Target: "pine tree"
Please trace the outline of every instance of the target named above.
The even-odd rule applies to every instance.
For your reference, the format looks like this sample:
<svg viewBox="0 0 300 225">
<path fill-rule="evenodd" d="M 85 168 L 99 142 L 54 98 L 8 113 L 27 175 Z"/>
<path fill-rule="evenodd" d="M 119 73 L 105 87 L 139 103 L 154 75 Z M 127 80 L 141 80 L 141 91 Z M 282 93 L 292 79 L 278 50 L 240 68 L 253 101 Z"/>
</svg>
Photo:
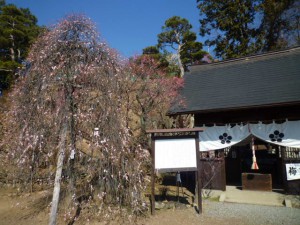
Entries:
<svg viewBox="0 0 300 225">
<path fill-rule="evenodd" d="M 21 67 L 22 62 L 28 54 L 29 48 L 30 46 L 37 37 L 41 29 L 37 24 L 37 18 L 31 13 L 29 9 L 19 8 L 12 4 L 5 5 L 5 1 L 1 1 L 0 6 L 0 89 L 2 85 L 3 90 L 4 89 L 9 87 L 13 80 L 17 69 Z"/>
<path fill-rule="evenodd" d="M 165 25 L 162 28 L 162 32 L 158 36 L 158 47 L 165 49 L 169 47 L 174 50 L 175 50 L 177 58 L 179 69 L 180 67 L 180 77 L 183 77 L 185 71 L 187 71 L 189 65 L 190 65 L 197 61 L 202 59 L 205 53 L 202 49 L 202 43 L 196 41 L 197 38 L 195 33 L 191 31 L 192 26 L 187 19 L 176 16 L 174 16 L 165 21 Z"/>
</svg>

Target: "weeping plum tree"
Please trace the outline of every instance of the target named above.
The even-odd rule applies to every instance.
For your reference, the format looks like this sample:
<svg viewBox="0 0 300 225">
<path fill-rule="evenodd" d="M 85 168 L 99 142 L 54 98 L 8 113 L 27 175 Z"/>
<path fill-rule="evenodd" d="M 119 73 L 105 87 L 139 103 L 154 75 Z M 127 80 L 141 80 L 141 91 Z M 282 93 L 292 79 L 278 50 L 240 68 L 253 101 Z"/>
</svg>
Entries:
<svg viewBox="0 0 300 225">
<path fill-rule="evenodd" d="M 93 23 L 86 17 L 78 15 L 72 15 L 67 17 L 39 38 L 30 51 L 28 60 L 32 63 L 25 77 L 19 80 L 10 96 L 12 101 L 11 108 L 7 115 L 7 120 L 10 124 L 5 140 L 2 144 L 7 153 L 6 159 L 13 165 L 14 170 L 12 179 L 26 185 L 43 181 L 54 187 L 49 224 L 56 224 L 61 188 L 66 187 L 72 192 L 73 207 L 69 207 L 68 219 L 75 219 L 82 208 L 82 204 L 97 204 L 98 214 L 107 217 L 117 214 L 122 215 L 130 215 L 139 213 L 143 209 L 144 205 L 141 193 L 145 187 L 145 177 L 142 169 L 143 163 L 147 157 L 147 151 L 143 150 L 138 143 L 133 141 L 125 122 L 126 112 L 124 105 L 124 89 L 120 88 L 124 78 L 122 65 L 118 62 L 118 55 L 101 41 Z M 92 131 L 97 127 L 100 131 L 95 136 Z"/>
</svg>

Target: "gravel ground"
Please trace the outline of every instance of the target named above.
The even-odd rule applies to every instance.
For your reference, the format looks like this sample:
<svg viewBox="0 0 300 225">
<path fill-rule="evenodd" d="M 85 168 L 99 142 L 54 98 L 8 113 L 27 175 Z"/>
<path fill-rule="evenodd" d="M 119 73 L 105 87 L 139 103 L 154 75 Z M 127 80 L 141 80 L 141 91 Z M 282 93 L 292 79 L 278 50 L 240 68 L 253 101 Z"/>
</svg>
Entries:
<svg viewBox="0 0 300 225">
<path fill-rule="evenodd" d="M 208 200 L 203 200 L 203 213 L 199 215 L 196 212 L 194 208 L 182 204 L 181 207 L 177 207 L 172 209 L 168 209 L 156 210 L 156 216 L 150 216 L 146 219 L 142 220 L 137 224 L 142 225 L 200 225 L 198 224 L 205 225 L 300 225 L 300 208 L 291 208 L 271 206 L 267 206 L 246 204 L 232 203 L 220 202 Z"/>
<path fill-rule="evenodd" d="M 260 225 L 264 224 L 264 225 L 268 224 L 277 225 L 300 225 L 300 209 L 296 208 L 292 208 L 271 206 L 254 205 L 248 204 L 228 203 L 224 203 L 208 201 L 204 201 L 203 213 L 204 217 L 214 217 L 218 218 L 231 219 L 229 218 L 235 219 L 240 218 L 243 224 L 248 225 Z"/>
</svg>

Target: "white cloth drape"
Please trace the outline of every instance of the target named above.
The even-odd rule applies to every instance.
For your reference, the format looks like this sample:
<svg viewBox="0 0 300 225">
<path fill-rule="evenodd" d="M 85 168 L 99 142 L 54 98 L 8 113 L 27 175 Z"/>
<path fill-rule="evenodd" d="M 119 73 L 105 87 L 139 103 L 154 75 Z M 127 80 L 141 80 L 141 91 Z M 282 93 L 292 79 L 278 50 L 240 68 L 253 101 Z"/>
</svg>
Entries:
<svg viewBox="0 0 300 225">
<path fill-rule="evenodd" d="M 300 148 L 300 121 L 287 121 L 281 124 L 276 124 L 275 122 L 270 124 L 260 124 L 262 123 L 254 124 L 249 124 L 251 132 L 253 135 L 260 139 L 270 143 L 282 146 L 298 148 Z"/>
<path fill-rule="evenodd" d="M 199 133 L 200 145 L 200 151 L 205 151 L 222 149 L 236 144 L 248 137 L 251 134 L 264 141 L 274 144 L 289 147 L 300 148 L 300 121 L 287 121 L 280 124 L 273 123 L 269 124 L 263 124 L 260 122 L 256 124 L 237 125 L 231 128 L 230 125 L 224 126 L 219 126 L 207 127 L 204 131 Z"/>
<path fill-rule="evenodd" d="M 248 128 L 248 125 L 237 125 L 233 127 L 227 126 L 219 126 L 207 127 L 204 131 L 199 133 L 200 145 L 200 151 L 204 151 L 215 150 L 224 148 L 229 147 L 236 144 L 246 138 L 250 135 Z"/>
</svg>

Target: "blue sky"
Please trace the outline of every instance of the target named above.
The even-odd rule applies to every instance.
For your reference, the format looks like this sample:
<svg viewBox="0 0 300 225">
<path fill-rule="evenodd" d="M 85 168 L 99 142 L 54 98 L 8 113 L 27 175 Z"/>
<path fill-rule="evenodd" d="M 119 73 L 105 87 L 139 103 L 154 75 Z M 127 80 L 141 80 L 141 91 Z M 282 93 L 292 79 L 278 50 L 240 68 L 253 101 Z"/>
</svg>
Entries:
<svg viewBox="0 0 300 225">
<path fill-rule="evenodd" d="M 123 55 L 128 57 L 136 54 L 140 54 L 143 48 L 157 43 L 157 34 L 161 32 L 161 28 L 164 24 L 165 20 L 173 16 L 178 16 L 183 17 L 189 20 L 193 26 L 193 30 L 198 36 L 199 25 L 199 11 L 197 8 L 196 0 L 6 0 L 6 4 L 13 3 L 19 7 L 28 8 L 39 20 L 39 25 L 51 25 L 55 23 L 64 16 L 73 13 L 83 13 L 93 20 L 97 25 L 102 38 L 108 43 L 110 47 L 117 49 Z"/>
</svg>

